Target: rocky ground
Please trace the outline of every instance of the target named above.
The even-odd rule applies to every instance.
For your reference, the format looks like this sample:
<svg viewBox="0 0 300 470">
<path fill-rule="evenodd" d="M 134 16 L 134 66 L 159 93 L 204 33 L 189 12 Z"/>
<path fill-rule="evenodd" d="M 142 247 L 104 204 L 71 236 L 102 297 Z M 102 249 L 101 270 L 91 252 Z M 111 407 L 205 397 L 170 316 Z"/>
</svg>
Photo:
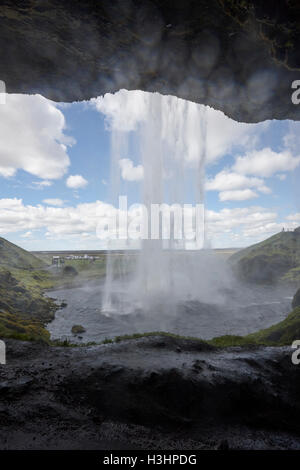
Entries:
<svg viewBox="0 0 300 470">
<path fill-rule="evenodd" d="M 0 449 L 213 449 L 217 448 L 246 449 L 300 449 L 300 401 L 299 394 L 300 378 L 298 366 L 291 364 L 291 347 L 272 348 L 268 347 L 256 347 L 219 349 L 200 342 L 167 337 L 155 336 L 90 347 L 53 347 L 40 343 L 7 340 L 7 364 L 0 366 L 0 417 L 1 421 L 0 438 Z"/>
</svg>

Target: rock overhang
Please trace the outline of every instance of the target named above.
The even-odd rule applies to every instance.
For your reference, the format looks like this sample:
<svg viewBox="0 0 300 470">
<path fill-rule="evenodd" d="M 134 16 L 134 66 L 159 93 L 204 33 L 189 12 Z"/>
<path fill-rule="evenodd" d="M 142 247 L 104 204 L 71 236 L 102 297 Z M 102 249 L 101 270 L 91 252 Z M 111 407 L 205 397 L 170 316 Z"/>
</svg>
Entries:
<svg viewBox="0 0 300 470">
<path fill-rule="evenodd" d="M 214 107 L 237 121 L 257 122 L 269 119 L 300 119 L 300 107 L 292 103 L 292 83 L 300 78 L 300 53 L 297 49 L 297 39 L 300 34 L 300 9 L 296 1 L 281 0 L 266 2 L 255 0 L 236 1 L 212 0 L 138 0 L 92 1 L 27 0 L 20 2 L 9 0 L 2 2 L 0 12 L 1 23 L 0 36 L 1 55 L 0 68 L 0 77 L 6 84 L 7 93 L 39 93 L 53 101 L 68 102 L 85 100 L 124 88 L 130 90 L 137 89 L 175 95 L 179 97 Z"/>
</svg>

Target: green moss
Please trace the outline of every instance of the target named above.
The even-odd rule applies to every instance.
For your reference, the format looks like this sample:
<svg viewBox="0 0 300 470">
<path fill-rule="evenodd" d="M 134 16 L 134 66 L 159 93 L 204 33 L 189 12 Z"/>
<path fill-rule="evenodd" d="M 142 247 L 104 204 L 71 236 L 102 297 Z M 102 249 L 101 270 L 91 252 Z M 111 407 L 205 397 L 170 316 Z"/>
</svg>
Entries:
<svg viewBox="0 0 300 470">
<path fill-rule="evenodd" d="M 57 306 L 53 300 L 45 297 L 44 298 L 42 285 L 48 285 L 52 282 L 47 273 L 35 270 L 31 271 L 16 269 L 9 270 L 0 266 L 0 309 L 8 312 L 12 314 L 20 314 L 30 318 L 35 318 L 44 323 L 51 321 L 54 317 Z"/>
<path fill-rule="evenodd" d="M 72 329 L 71 330 L 72 333 L 76 335 L 82 333 L 84 333 L 86 331 L 84 327 L 81 325 L 73 325 Z"/>
<path fill-rule="evenodd" d="M 241 346 L 245 346 L 253 344 L 256 344 L 255 341 L 251 340 L 247 337 L 245 337 L 234 335 L 226 335 L 218 337 L 212 339 L 207 342 L 217 347 L 230 347 Z"/>
<path fill-rule="evenodd" d="M 252 341 L 256 344 L 270 345 L 277 346 L 289 345 L 296 339 L 300 339 L 300 307 L 297 307 L 288 315 L 286 319 L 268 328 L 249 335 L 245 339 Z"/>
<path fill-rule="evenodd" d="M 114 342 L 118 342 L 135 339 L 146 337 L 158 336 L 171 337 L 176 339 L 180 339 L 195 340 L 200 342 L 205 343 L 202 339 L 193 337 L 182 336 L 180 335 L 162 331 L 155 331 L 153 332 L 137 333 L 118 336 L 116 336 L 113 340 Z"/>
<path fill-rule="evenodd" d="M 43 341 L 49 343 L 50 339 L 50 335 L 48 331 L 43 327 L 42 323 L 37 320 L 33 318 L 26 318 L 21 315 L 2 311 L 0 314 L 0 338 L 12 338 L 21 340 L 26 341 Z"/>
</svg>

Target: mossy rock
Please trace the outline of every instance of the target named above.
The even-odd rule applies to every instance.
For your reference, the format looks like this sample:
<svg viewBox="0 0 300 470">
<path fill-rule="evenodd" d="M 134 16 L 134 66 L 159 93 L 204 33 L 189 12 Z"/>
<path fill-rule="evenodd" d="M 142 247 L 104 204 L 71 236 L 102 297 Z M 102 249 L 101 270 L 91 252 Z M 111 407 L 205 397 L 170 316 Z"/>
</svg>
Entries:
<svg viewBox="0 0 300 470">
<path fill-rule="evenodd" d="M 72 334 L 76 335 L 79 334 L 84 333 L 86 331 L 84 327 L 81 325 L 73 325 L 72 329 L 71 330 Z"/>
</svg>

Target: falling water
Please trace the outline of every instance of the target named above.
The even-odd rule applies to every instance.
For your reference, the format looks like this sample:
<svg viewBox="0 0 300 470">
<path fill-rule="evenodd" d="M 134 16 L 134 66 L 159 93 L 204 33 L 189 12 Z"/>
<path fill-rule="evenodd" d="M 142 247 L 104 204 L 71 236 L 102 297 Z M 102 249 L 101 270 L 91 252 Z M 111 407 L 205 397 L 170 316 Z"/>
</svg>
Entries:
<svg viewBox="0 0 300 470">
<path fill-rule="evenodd" d="M 140 93 L 139 98 L 140 113 L 134 130 L 116 130 L 111 125 L 111 198 L 115 205 L 121 192 L 120 169 L 120 160 L 128 153 L 129 143 L 134 142 L 144 169 L 144 177 L 141 183 L 141 198 L 150 215 L 151 204 L 179 204 L 182 208 L 184 203 L 204 204 L 204 178 L 206 147 L 206 107 L 171 96 L 163 96 L 157 93 L 127 92 L 126 103 L 130 103 L 131 93 Z M 216 288 L 216 269 L 210 259 L 210 274 L 206 268 L 205 276 L 201 272 L 204 263 L 209 263 L 205 257 L 209 256 L 201 246 L 186 240 L 176 240 L 171 236 L 169 240 L 164 240 L 162 230 L 160 230 L 158 239 L 146 239 L 141 241 L 137 262 L 129 275 L 126 271 L 129 255 L 116 262 L 117 257 L 112 253 L 108 256 L 105 291 L 102 311 L 107 314 L 114 312 L 119 314 L 139 311 L 157 313 L 172 313 L 176 307 L 186 301 L 195 300 L 207 301 L 209 296 L 217 294 L 211 290 Z M 151 232 L 151 222 L 149 222 L 149 236 Z M 193 245 L 194 251 L 188 250 Z"/>
</svg>

